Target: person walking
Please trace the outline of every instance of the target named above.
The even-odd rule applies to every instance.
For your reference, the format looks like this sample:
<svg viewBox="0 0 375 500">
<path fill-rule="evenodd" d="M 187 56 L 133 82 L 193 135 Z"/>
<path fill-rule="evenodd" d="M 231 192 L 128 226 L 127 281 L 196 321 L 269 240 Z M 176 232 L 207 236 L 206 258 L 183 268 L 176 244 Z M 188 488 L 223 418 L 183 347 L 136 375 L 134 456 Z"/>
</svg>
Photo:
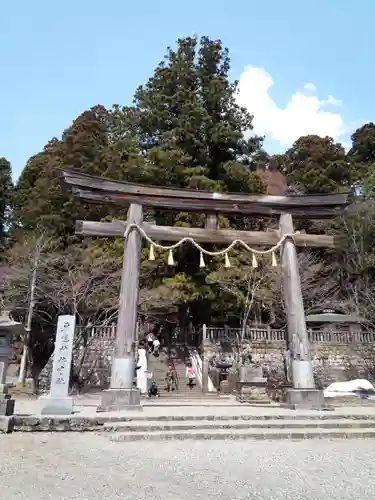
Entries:
<svg viewBox="0 0 375 500">
<path fill-rule="evenodd" d="M 160 345 L 160 341 L 156 336 L 153 341 L 153 353 L 155 357 L 158 357 L 159 355 Z"/>
<path fill-rule="evenodd" d="M 165 378 L 166 384 L 166 389 L 169 393 L 172 389 L 172 392 L 175 388 L 175 376 L 174 371 L 172 365 L 169 365 L 167 371 Z"/>
<path fill-rule="evenodd" d="M 190 362 L 188 362 L 186 366 L 186 377 L 188 380 L 188 384 L 187 384 L 191 390 L 194 387 L 195 377 L 194 371 Z"/>
<path fill-rule="evenodd" d="M 142 395 L 147 393 L 147 371 L 148 367 L 146 351 L 143 344 L 141 344 L 138 350 L 137 374 L 137 387 L 140 391 Z"/>
<path fill-rule="evenodd" d="M 152 333 L 150 332 L 147 337 L 147 339 L 148 353 L 152 354 L 153 347 L 154 337 Z"/>
</svg>

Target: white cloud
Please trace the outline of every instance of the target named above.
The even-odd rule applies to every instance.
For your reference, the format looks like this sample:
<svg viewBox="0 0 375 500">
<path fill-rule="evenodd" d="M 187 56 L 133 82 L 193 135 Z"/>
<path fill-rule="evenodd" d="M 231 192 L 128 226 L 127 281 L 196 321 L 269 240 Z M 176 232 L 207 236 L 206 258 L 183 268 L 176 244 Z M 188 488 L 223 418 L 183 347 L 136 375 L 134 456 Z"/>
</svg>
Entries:
<svg viewBox="0 0 375 500">
<path fill-rule="evenodd" d="M 304 85 L 304 89 L 308 90 L 313 92 L 316 91 L 316 86 L 312 83 L 307 83 Z"/>
<path fill-rule="evenodd" d="M 330 94 L 325 102 L 326 104 L 330 104 L 336 106 L 341 106 L 343 104 L 342 100 L 337 99 L 331 95 Z"/>
<path fill-rule="evenodd" d="M 248 66 L 242 74 L 239 81 L 238 103 L 254 115 L 254 128 L 255 132 L 277 141 L 284 147 L 288 147 L 298 138 L 303 135 L 314 134 L 321 136 L 330 136 L 337 140 L 343 134 L 343 119 L 339 113 L 325 110 L 324 108 L 327 104 L 336 106 L 342 103 L 331 95 L 325 100 L 319 100 L 316 95 L 307 94 L 302 91 L 297 91 L 290 97 L 289 101 L 285 107 L 278 106 L 269 93 L 273 83 L 272 76 L 262 68 L 258 67 Z M 315 86 L 311 83 L 306 83 L 304 89 L 312 92 L 316 90 Z"/>
</svg>

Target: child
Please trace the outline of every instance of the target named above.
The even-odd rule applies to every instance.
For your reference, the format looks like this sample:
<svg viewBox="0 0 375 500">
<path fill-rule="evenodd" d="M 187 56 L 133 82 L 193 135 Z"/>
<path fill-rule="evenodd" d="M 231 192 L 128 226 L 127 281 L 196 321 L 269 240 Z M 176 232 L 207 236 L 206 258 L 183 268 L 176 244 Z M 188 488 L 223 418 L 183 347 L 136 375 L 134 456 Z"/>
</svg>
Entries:
<svg viewBox="0 0 375 500">
<path fill-rule="evenodd" d="M 152 382 L 149 388 L 148 395 L 151 399 L 152 396 L 159 398 L 157 397 L 160 397 L 159 390 L 157 385 L 155 381 L 152 381 Z"/>
<path fill-rule="evenodd" d="M 195 376 L 191 363 L 188 363 L 186 369 L 186 376 L 188 379 L 188 385 L 190 389 L 192 389 L 194 385 Z"/>
<path fill-rule="evenodd" d="M 153 344 L 154 338 L 152 334 L 153 333 L 149 333 L 147 337 L 148 353 L 152 354 L 151 353 L 153 349 Z"/>
</svg>

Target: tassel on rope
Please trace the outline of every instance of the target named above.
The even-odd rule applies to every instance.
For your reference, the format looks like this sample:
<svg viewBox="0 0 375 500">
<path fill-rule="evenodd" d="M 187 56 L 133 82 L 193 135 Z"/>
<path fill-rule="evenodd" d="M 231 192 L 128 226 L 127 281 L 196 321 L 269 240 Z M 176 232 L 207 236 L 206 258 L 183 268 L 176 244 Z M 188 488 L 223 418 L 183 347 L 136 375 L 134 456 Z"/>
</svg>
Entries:
<svg viewBox="0 0 375 500">
<path fill-rule="evenodd" d="M 200 262 L 199 266 L 200 268 L 204 268 L 205 267 L 204 256 L 203 258 L 203 253 L 204 252 L 200 251 Z"/>
<path fill-rule="evenodd" d="M 154 245 L 152 244 L 150 245 L 149 256 L 149 261 L 153 261 L 155 260 Z"/>
<path fill-rule="evenodd" d="M 175 264 L 174 260 L 173 255 L 172 249 L 169 250 L 168 261 L 168 265 L 170 266 L 174 266 Z"/>
<path fill-rule="evenodd" d="M 228 254 L 226 252 L 225 255 L 225 268 L 227 268 L 231 267 L 231 265 Z"/>
<path fill-rule="evenodd" d="M 277 267 L 277 261 L 275 253 L 276 252 L 272 252 L 272 267 Z"/>
<path fill-rule="evenodd" d="M 255 255 L 253 252 L 252 257 L 252 266 L 254 269 L 258 267 L 258 263 Z"/>
</svg>

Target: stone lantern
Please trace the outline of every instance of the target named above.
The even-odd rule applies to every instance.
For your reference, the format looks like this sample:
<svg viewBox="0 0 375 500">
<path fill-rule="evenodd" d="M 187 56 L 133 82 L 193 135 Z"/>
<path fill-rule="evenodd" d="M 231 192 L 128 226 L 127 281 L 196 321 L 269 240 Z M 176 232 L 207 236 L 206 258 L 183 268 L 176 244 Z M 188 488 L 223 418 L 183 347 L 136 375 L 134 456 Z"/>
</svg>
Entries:
<svg viewBox="0 0 375 500">
<path fill-rule="evenodd" d="M 12 335 L 22 333 L 24 329 L 23 325 L 11 319 L 8 311 L 2 311 L 0 314 L 0 416 L 3 415 L 7 416 L 13 414 L 14 410 L 14 402 L 7 393 L 9 392 L 6 384 L 6 376 L 11 350 L 11 341 Z"/>
</svg>

